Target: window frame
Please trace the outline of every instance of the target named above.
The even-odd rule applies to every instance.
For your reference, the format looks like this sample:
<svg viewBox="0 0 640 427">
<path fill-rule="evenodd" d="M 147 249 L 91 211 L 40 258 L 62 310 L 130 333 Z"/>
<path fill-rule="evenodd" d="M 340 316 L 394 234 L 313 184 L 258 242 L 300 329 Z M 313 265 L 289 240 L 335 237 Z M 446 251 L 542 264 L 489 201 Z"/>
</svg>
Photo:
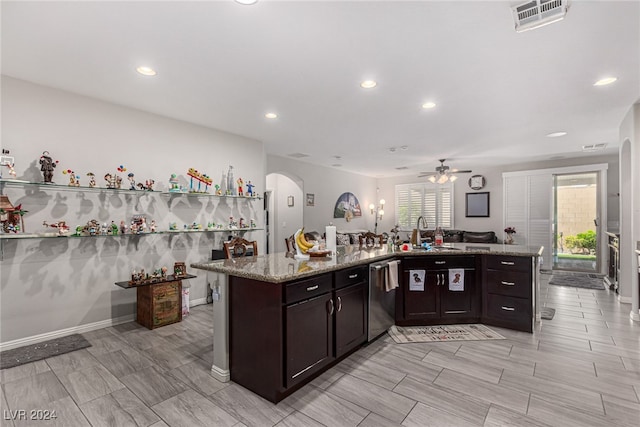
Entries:
<svg viewBox="0 0 640 427">
<path fill-rule="evenodd" d="M 395 224 L 399 224 L 399 231 L 412 231 L 419 216 L 430 217 L 427 213 L 428 208 L 425 199 L 428 195 L 435 196 L 435 206 L 433 206 L 431 218 L 427 220 L 427 225 L 429 229 L 433 229 L 439 226 L 446 229 L 454 229 L 454 223 L 455 214 L 454 205 L 454 187 L 453 183 L 439 184 L 433 184 L 429 182 L 420 182 L 416 183 L 399 184 L 395 185 Z M 402 224 L 400 221 L 400 212 L 404 207 L 400 207 L 400 197 L 403 190 L 409 191 L 414 190 L 419 191 L 420 195 L 420 199 L 416 215 L 409 212 L 408 224 Z M 448 202 L 444 197 L 448 194 L 449 211 L 448 218 L 444 219 L 446 207 L 441 204 Z M 410 211 L 416 211 L 415 207 L 407 206 Z"/>
</svg>

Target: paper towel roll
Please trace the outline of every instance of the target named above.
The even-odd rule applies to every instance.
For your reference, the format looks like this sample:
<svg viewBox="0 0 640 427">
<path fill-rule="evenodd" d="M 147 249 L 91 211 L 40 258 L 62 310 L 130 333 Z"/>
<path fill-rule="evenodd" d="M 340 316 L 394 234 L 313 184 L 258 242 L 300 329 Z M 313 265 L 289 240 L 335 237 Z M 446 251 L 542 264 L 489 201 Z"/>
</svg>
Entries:
<svg viewBox="0 0 640 427">
<path fill-rule="evenodd" d="M 326 226 L 325 233 L 325 237 L 326 249 L 332 251 L 330 252 L 335 253 L 336 249 L 336 226 Z"/>
</svg>

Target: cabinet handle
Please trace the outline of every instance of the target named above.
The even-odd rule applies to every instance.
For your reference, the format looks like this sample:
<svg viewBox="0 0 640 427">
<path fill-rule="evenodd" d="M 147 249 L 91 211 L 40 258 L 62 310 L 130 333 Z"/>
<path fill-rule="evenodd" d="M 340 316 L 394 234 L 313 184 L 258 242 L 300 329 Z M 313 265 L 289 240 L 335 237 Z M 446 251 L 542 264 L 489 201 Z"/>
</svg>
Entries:
<svg viewBox="0 0 640 427">
<path fill-rule="evenodd" d="M 328 315 L 331 316 L 334 312 L 334 304 L 332 299 L 331 299 L 328 301 L 330 306 Z"/>
<path fill-rule="evenodd" d="M 507 265 L 512 266 L 516 264 L 513 262 L 501 261 L 502 266 L 503 265 Z"/>
<path fill-rule="evenodd" d="M 342 306 L 341 297 L 338 296 L 337 299 L 337 307 L 336 311 L 339 312 L 341 311 Z"/>
<path fill-rule="evenodd" d="M 437 282 L 436 280 L 436 285 L 439 286 L 440 286 L 440 274 L 437 273 L 436 276 Z"/>
<path fill-rule="evenodd" d="M 510 286 L 514 286 L 516 284 L 513 282 L 509 282 L 501 281 L 501 284 L 504 285 Z"/>
<path fill-rule="evenodd" d="M 438 265 L 442 265 L 446 264 L 446 261 L 435 261 L 435 264 Z"/>
<path fill-rule="evenodd" d="M 317 290 L 319 287 L 319 285 L 315 285 L 313 286 L 307 287 L 306 290 L 309 291 Z"/>
<path fill-rule="evenodd" d="M 502 306 L 501 309 L 507 311 L 515 311 L 515 308 L 512 307 Z"/>
<path fill-rule="evenodd" d="M 348 277 L 349 279 L 353 279 L 358 277 L 358 276 L 357 272 L 356 274 L 349 275 Z"/>
</svg>

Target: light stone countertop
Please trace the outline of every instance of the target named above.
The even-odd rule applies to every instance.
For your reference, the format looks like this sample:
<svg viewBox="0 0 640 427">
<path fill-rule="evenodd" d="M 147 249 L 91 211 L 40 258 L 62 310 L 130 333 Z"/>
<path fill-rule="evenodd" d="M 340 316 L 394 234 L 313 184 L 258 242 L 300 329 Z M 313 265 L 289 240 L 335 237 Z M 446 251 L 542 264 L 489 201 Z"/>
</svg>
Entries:
<svg viewBox="0 0 640 427">
<path fill-rule="evenodd" d="M 358 245 L 338 246 L 336 255 L 323 258 L 312 257 L 308 260 L 300 260 L 285 256 L 284 252 L 272 254 L 190 264 L 192 268 L 210 271 L 272 283 L 281 283 L 355 266 L 368 264 L 398 257 L 415 256 L 461 255 L 489 254 L 530 257 L 538 257 L 542 255 L 543 247 L 497 244 L 465 243 L 449 243 L 444 245 L 443 249 L 429 251 L 421 250 L 407 251 L 391 250 L 386 246 L 381 249 L 361 249 Z"/>
</svg>

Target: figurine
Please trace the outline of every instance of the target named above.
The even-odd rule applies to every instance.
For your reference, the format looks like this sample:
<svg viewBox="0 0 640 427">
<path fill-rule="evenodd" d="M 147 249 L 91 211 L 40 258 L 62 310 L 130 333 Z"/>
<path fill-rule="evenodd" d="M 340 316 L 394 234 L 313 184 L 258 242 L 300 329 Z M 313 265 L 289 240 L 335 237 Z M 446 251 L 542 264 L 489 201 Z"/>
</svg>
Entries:
<svg viewBox="0 0 640 427">
<path fill-rule="evenodd" d="M 44 151 L 42 155 L 39 160 L 41 166 L 41 170 L 43 174 L 44 182 L 47 183 L 52 183 L 53 173 L 54 169 L 57 165 L 58 161 L 54 161 L 50 156 L 49 151 Z"/>
<path fill-rule="evenodd" d="M 171 174 L 171 176 L 169 180 L 170 188 L 169 187 L 169 192 L 182 192 L 182 190 L 179 184 L 179 182 L 176 174 Z"/>
<path fill-rule="evenodd" d="M 120 233 L 124 235 L 127 229 L 126 224 L 124 220 L 121 220 L 120 223 Z"/>
<path fill-rule="evenodd" d="M 169 231 L 177 231 L 177 224 L 175 222 L 171 222 L 170 224 L 169 222 Z"/>
<path fill-rule="evenodd" d="M 166 278 L 168 269 L 166 266 L 163 266 L 161 269 L 161 274 L 162 278 Z"/>
<path fill-rule="evenodd" d="M 233 166 L 230 165 L 229 168 L 227 175 L 227 195 L 234 195 L 234 189 L 233 191 L 234 186 L 233 182 L 234 182 L 233 178 L 233 174 L 232 169 L 233 171 Z"/>
<path fill-rule="evenodd" d="M 0 232 L 12 232 L 16 233 L 20 231 L 24 231 L 24 221 L 23 217 L 28 211 L 22 209 L 22 204 L 14 207 L 6 195 L 0 195 Z"/>
<path fill-rule="evenodd" d="M 131 224 L 129 228 L 131 234 L 137 234 L 139 233 L 138 224 L 134 221 L 132 219 Z"/>
<path fill-rule="evenodd" d="M 134 174 L 131 172 L 126 176 L 128 177 L 129 185 L 129 189 L 132 190 L 136 190 L 136 183 L 134 178 Z"/>
<path fill-rule="evenodd" d="M 236 229 L 237 227 L 237 223 L 234 219 L 232 215 L 229 219 L 229 229 Z"/>
<path fill-rule="evenodd" d="M 252 181 L 248 181 L 246 185 L 247 191 L 247 196 L 252 197 L 256 196 L 255 195 L 253 191 L 254 185 L 250 182 Z"/>
<path fill-rule="evenodd" d="M 9 179 L 15 179 L 16 177 L 15 164 L 14 158 L 12 156 L 8 156 L 10 153 L 10 151 L 6 149 L 2 149 L 2 157 L 0 157 L 0 166 L 6 166 L 9 171 L 9 175 L 12 177 Z M 2 178 L 1 168 L 0 170 L 0 178 Z"/>
<path fill-rule="evenodd" d="M 151 233 L 155 233 L 157 230 L 157 228 L 155 220 L 151 220 L 150 224 L 149 225 L 149 230 Z"/>
<path fill-rule="evenodd" d="M 118 225 L 112 220 L 110 225 L 111 229 L 111 235 L 113 236 L 117 236 L 118 234 Z"/>
<path fill-rule="evenodd" d="M 250 228 L 256 228 L 256 224 L 254 219 L 252 219 L 254 218 L 250 219 Z"/>
<path fill-rule="evenodd" d="M 207 230 L 209 231 L 213 231 L 215 228 L 215 223 L 213 222 L 208 222 L 207 225 Z"/>
<path fill-rule="evenodd" d="M 92 188 L 96 187 L 95 174 L 91 172 L 88 172 L 87 175 L 89 178 L 90 179 L 88 185 L 91 189 Z"/>
<path fill-rule="evenodd" d="M 76 187 L 80 186 L 79 179 L 79 175 L 76 175 L 74 171 L 70 169 L 69 169 L 62 171 L 63 175 L 69 174 L 69 182 L 68 186 L 76 186 Z"/>
<path fill-rule="evenodd" d="M 104 180 L 105 180 L 107 184 L 107 188 L 112 189 L 110 188 L 115 188 L 115 180 L 112 174 L 108 173 L 104 175 Z"/>
<path fill-rule="evenodd" d="M 121 189 L 122 179 L 121 177 L 116 175 L 115 178 L 115 188 L 117 189 Z"/>
<path fill-rule="evenodd" d="M 84 229 L 84 227 L 80 225 L 76 227 L 74 236 L 81 236 Z"/>
<path fill-rule="evenodd" d="M 70 232 L 70 228 L 69 227 L 66 223 L 66 221 L 59 221 L 55 223 L 50 224 L 45 221 L 43 221 L 43 226 L 57 228 L 59 237 L 60 236 L 65 236 Z"/>
<path fill-rule="evenodd" d="M 139 221 L 138 226 L 139 233 L 145 233 L 147 232 L 147 228 L 146 219 L 145 217 L 141 217 Z"/>
<path fill-rule="evenodd" d="M 107 235 L 108 233 L 108 228 L 109 230 L 107 223 L 103 223 L 100 228 L 100 234 L 103 235 Z"/>
<path fill-rule="evenodd" d="M 245 219 L 241 217 L 239 220 L 239 228 L 245 228 L 244 220 Z"/>
<path fill-rule="evenodd" d="M 238 196 L 242 196 L 244 195 L 243 190 L 243 186 L 244 182 L 243 182 L 242 178 L 238 178 L 237 180 L 238 190 Z"/>
<path fill-rule="evenodd" d="M 153 186 L 155 182 L 154 180 L 147 180 L 146 179 L 145 184 L 139 183 L 137 185 L 140 190 L 153 191 Z"/>
<path fill-rule="evenodd" d="M 222 191 L 220 185 L 216 184 L 215 187 L 215 194 L 220 196 L 222 195 Z"/>
<path fill-rule="evenodd" d="M 212 183 L 212 179 L 207 175 L 199 172 L 193 168 L 190 168 L 187 173 L 190 178 L 190 186 L 189 193 L 208 193 L 208 188 Z M 193 183 L 194 179 L 198 181 L 198 186 L 197 190 L 193 188 Z M 201 186 L 204 182 L 205 186 L 205 190 L 201 190 Z"/>
</svg>

